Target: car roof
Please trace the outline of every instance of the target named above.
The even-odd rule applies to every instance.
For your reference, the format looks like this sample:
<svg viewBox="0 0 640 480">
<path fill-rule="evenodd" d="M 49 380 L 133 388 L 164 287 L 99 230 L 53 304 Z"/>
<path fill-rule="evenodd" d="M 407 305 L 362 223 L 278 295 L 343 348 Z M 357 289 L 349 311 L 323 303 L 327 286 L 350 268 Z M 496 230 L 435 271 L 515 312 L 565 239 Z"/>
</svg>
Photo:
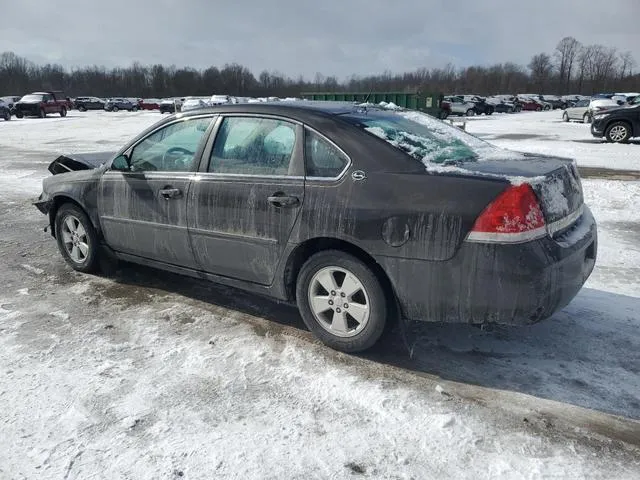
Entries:
<svg viewBox="0 0 640 480">
<path fill-rule="evenodd" d="M 204 108 L 200 109 L 195 112 L 188 112 L 183 115 L 201 115 L 208 112 L 213 113 L 244 113 L 267 114 L 300 117 L 323 117 L 340 115 L 362 111 L 363 107 L 356 103 L 344 102 L 320 101 L 282 101 L 280 102 L 272 102 L 229 104 Z M 366 105 L 367 110 L 376 110 L 388 112 L 392 112 L 392 110 L 387 110 L 375 105 Z"/>
</svg>

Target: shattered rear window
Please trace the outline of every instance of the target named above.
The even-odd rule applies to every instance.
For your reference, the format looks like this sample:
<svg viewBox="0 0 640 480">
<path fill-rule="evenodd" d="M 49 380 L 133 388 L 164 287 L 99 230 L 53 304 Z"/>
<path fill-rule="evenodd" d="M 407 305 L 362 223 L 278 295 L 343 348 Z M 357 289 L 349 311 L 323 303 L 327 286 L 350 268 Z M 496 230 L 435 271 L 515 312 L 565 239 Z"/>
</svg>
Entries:
<svg viewBox="0 0 640 480">
<path fill-rule="evenodd" d="M 422 113 L 409 111 L 393 112 L 368 111 L 349 114 L 342 117 L 348 121 L 382 139 L 428 166 L 430 164 L 453 165 L 464 162 L 471 162 L 489 158 L 493 159 L 507 155 L 504 151 L 485 142 L 455 127 Z"/>
</svg>

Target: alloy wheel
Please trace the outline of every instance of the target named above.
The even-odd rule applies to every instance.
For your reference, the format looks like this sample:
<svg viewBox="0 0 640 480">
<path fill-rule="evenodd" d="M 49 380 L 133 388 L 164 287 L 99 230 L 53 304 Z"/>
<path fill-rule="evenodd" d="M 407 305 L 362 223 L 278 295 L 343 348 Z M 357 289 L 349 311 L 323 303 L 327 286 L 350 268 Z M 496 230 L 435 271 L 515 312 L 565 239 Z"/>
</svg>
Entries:
<svg viewBox="0 0 640 480">
<path fill-rule="evenodd" d="M 62 223 L 61 234 L 64 247 L 70 258 L 77 263 L 82 263 L 86 260 L 90 253 L 90 244 L 88 235 L 84 227 L 78 218 L 72 215 L 67 215 Z"/>
<path fill-rule="evenodd" d="M 625 139 L 627 135 L 627 128 L 622 125 L 616 125 L 611 128 L 609 132 L 609 138 L 614 142 L 619 142 Z"/>
<path fill-rule="evenodd" d="M 308 298 L 312 313 L 321 327 L 333 335 L 345 338 L 355 336 L 365 328 L 370 318 L 370 305 L 369 296 L 362 282 L 350 271 L 341 267 L 330 266 L 321 269 L 314 274 L 309 284 L 308 293 Z"/>
</svg>

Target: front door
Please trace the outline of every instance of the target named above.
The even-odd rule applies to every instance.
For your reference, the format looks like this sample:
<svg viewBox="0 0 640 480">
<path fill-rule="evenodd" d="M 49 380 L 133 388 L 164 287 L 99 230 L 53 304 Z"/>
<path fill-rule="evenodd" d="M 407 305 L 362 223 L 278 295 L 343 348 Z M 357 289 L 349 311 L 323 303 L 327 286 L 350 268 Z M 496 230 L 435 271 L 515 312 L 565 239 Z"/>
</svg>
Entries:
<svg viewBox="0 0 640 480">
<path fill-rule="evenodd" d="M 123 156 L 115 159 L 111 169 L 105 172 L 100 182 L 98 196 L 98 210 L 105 240 L 113 250 L 170 264 L 192 268 L 196 266 L 190 244 L 187 228 L 187 199 L 191 183 L 201 156 L 207 130 L 211 123 L 212 117 L 190 117 L 167 124 L 152 132 L 132 147 L 126 154 L 129 166 L 123 162 Z"/>
<path fill-rule="evenodd" d="M 304 198 L 304 173 L 302 139 L 302 127 L 286 120 L 272 117 L 244 116 L 228 116 L 221 120 L 215 140 L 205 153 L 204 161 L 191 189 L 188 206 L 189 228 L 195 259 L 203 270 L 215 274 L 267 285 L 272 282 L 281 257 L 302 206 Z"/>
</svg>

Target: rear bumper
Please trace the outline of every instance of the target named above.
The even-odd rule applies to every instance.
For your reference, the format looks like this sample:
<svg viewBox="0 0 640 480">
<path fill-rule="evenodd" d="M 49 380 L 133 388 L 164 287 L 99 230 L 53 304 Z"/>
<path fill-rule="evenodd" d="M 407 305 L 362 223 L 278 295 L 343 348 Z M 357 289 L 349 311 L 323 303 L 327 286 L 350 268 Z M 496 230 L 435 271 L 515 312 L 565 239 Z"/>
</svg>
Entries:
<svg viewBox="0 0 640 480">
<path fill-rule="evenodd" d="M 377 259 L 390 278 L 398 298 L 403 315 L 408 319 L 439 322 L 478 323 L 491 322 L 516 325 L 530 324 L 545 319 L 568 304 L 582 287 L 593 270 L 597 251 L 597 230 L 595 220 L 586 205 L 583 214 L 571 229 L 555 239 L 548 237 L 522 244 L 503 245 L 464 242 L 455 256 L 450 260 L 441 262 L 404 259 L 393 257 L 381 257 Z"/>
</svg>

